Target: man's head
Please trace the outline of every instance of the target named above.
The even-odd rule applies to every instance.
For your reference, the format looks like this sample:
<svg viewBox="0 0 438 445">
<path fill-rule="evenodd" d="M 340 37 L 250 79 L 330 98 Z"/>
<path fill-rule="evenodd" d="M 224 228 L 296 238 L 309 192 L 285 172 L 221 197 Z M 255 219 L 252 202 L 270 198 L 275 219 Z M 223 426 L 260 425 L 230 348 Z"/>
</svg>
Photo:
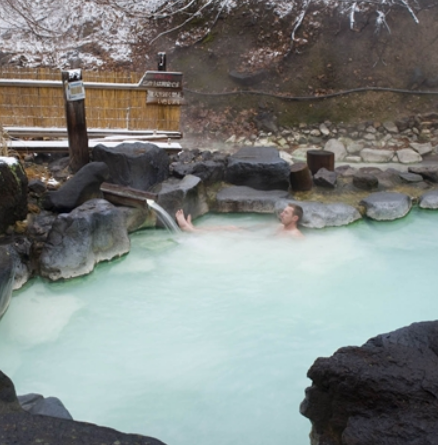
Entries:
<svg viewBox="0 0 438 445">
<path fill-rule="evenodd" d="M 303 210 L 300 206 L 293 204 L 289 203 L 280 214 L 280 219 L 282 223 L 285 227 L 292 225 L 298 225 L 298 224 L 302 218 L 303 214 Z"/>
</svg>

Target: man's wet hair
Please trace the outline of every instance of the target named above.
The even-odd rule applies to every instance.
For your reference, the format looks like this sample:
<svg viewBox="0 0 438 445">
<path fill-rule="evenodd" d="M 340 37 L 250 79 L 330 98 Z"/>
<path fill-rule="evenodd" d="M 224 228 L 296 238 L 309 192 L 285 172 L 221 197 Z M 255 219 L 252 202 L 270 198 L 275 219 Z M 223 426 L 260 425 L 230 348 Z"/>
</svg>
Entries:
<svg viewBox="0 0 438 445">
<path fill-rule="evenodd" d="M 289 203 L 288 206 L 292 208 L 293 208 L 293 212 L 294 216 L 298 216 L 298 223 L 300 222 L 303 216 L 303 210 L 301 206 L 295 204 Z"/>
</svg>

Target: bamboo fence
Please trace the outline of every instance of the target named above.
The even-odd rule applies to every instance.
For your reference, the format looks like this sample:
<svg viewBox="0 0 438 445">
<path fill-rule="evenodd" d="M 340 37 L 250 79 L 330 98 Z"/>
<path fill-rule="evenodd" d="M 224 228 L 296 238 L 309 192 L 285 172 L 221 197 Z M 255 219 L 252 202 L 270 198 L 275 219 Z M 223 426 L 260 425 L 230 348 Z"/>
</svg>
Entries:
<svg viewBox="0 0 438 445">
<path fill-rule="evenodd" d="M 164 105 L 146 104 L 147 90 L 137 88 L 135 84 L 140 80 L 142 73 L 83 71 L 83 79 L 85 84 L 89 82 L 122 84 L 132 84 L 132 88 L 125 89 L 95 87 L 86 89 L 86 96 L 85 100 L 87 127 L 93 128 L 140 130 L 180 131 L 180 105 Z M 66 126 L 64 100 L 60 70 L 46 69 L 25 70 L 17 68 L 0 68 L 0 79 L 29 80 L 33 81 L 42 80 L 59 81 L 59 86 L 23 86 L 18 84 L 11 86 L 0 85 L 0 123 L 6 127 L 52 127 L 61 128 Z"/>
</svg>

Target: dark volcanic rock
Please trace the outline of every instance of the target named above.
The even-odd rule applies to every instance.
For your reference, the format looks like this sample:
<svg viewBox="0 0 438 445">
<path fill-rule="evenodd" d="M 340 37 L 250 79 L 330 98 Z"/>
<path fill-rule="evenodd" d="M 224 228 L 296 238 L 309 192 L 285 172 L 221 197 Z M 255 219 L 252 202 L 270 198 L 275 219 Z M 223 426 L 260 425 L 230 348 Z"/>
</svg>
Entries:
<svg viewBox="0 0 438 445">
<path fill-rule="evenodd" d="M 16 395 L 15 388 L 11 380 L 4 373 L 0 371 L 0 415 L 12 413 L 17 412 L 23 412 Z M 4 443 L 1 440 L 0 443 Z"/>
<path fill-rule="evenodd" d="M 376 178 L 377 176 L 378 184 L 380 189 L 390 189 L 394 187 L 402 182 L 400 175 L 398 171 L 394 169 L 388 169 L 385 171 L 381 171 L 375 174 Z"/>
<path fill-rule="evenodd" d="M 186 163 L 178 162 L 172 164 L 171 166 L 174 176 L 178 178 L 182 178 L 187 175 L 193 175 L 198 177 L 206 184 L 223 181 L 225 173 L 225 162 L 223 161 L 205 160 L 207 161 L 202 161 L 190 163 Z"/>
<path fill-rule="evenodd" d="M 46 445 L 101 445 L 105 444 L 112 445 L 164 445 L 164 443 L 154 438 L 143 436 L 136 434 L 127 434 L 108 428 L 87 423 L 68 420 L 45 416 L 35 416 L 28 413 L 12 413 L 8 414 L 0 415 L 0 423 L 2 427 L 0 431 L 0 443 L 10 445 L 14 444 L 21 445 L 34 445 L 38 443 Z"/>
<path fill-rule="evenodd" d="M 288 163 L 279 157 L 278 150 L 272 147 L 244 147 L 228 158 L 228 164 L 225 175 L 225 180 L 230 183 L 236 185 L 243 185 L 260 190 L 287 190 L 289 186 L 289 178 L 290 168 Z"/>
<path fill-rule="evenodd" d="M 408 183 L 417 183 L 423 181 L 423 177 L 420 175 L 415 173 L 405 172 L 401 172 L 400 171 L 399 176 L 403 182 Z"/>
<path fill-rule="evenodd" d="M 29 180 L 28 188 L 29 192 L 33 195 L 37 197 L 41 197 L 47 190 L 47 188 L 46 184 L 42 181 L 38 179 L 34 179 L 30 181 Z"/>
<path fill-rule="evenodd" d="M 312 445 L 412 445 L 436 445 L 438 434 L 438 335 L 438 321 L 418 323 L 371 339 L 361 347 L 347 347 L 339 349 L 331 358 L 318 358 L 307 373 L 312 382 L 312 386 L 306 389 L 306 397 L 300 408 L 301 413 L 312 421 Z"/>
<path fill-rule="evenodd" d="M 68 181 L 57 191 L 49 191 L 44 197 L 43 202 L 43 206 L 46 210 L 50 210 L 60 212 L 68 212 L 79 206 L 88 200 L 102 197 L 102 193 L 100 190 L 101 183 L 108 178 L 109 172 L 107 165 L 102 162 L 92 162 L 83 167 Z"/>
<path fill-rule="evenodd" d="M 361 171 L 357 172 L 353 175 L 353 185 L 359 189 L 364 190 L 370 190 L 377 189 L 379 183 L 377 178 L 374 174 L 370 173 L 360 172 Z"/>
<path fill-rule="evenodd" d="M 267 111 L 261 111 L 254 117 L 254 121 L 257 126 L 258 130 L 260 131 L 276 133 L 278 132 L 278 128 L 276 122 L 275 117 L 271 112 Z"/>
<path fill-rule="evenodd" d="M 111 429 L 83 422 L 78 422 L 45 415 L 32 415 L 22 409 L 16 395 L 15 389 L 11 380 L 0 371 L 0 445 L 33 445 L 37 443 L 48 445 L 101 445 L 105 444 L 120 445 L 165 445 L 160 441 L 150 437 L 133 434 L 127 434 Z"/>
<path fill-rule="evenodd" d="M 313 178 L 315 185 L 327 188 L 335 188 L 338 174 L 336 172 L 330 171 L 325 168 L 322 168 L 318 170 L 318 171 L 314 176 Z"/>
<path fill-rule="evenodd" d="M 190 214 L 194 218 L 203 215 L 209 211 L 204 187 L 199 177 L 188 175 L 181 179 L 171 178 L 153 189 L 158 194 L 157 203 L 167 211 L 171 216 L 175 215 L 176 211 L 180 209 L 184 210 L 185 214 Z"/>
<path fill-rule="evenodd" d="M 40 269 L 41 275 L 52 280 L 81 276 L 92 271 L 96 263 L 109 260 L 127 253 L 131 247 L 127 231 L 125 215 L 122 211 L 103 199 L 94 199 L 88 201 L 68 214 L 60 214 L 55 220 L 45 243 L 40 259 Z"/>
<path fill-rule="evenodd" d="M 12 289 L 14 278 L 14 261 L 12 256 L 6 247 L 0 246 L 0 319 L 6 311 L 8 307 L 11 297 L 12 293 Z"/>
<path fill-rule="evenodd" d="M 8 251 L 9 255 L 13 262 L 13 272 L 14 278 L 12 286 L 13 290 L 21 288 L 29 279 L 32 275 L 34 271 L 33 260 L 32 262 L 31 254 L 32 242 L 25 236 L 13 234 L 13 235 L 0 238 L 0 249 L 5 249 Z"/>
<path fill-rule="evenodd" d="M 108 165 L 110 174 L 109 178 L 109 182 L 147 191 L 150 187 L 167 179 L 169 175 L 169 158 L 166 152 L 155 145 L 150 143 L 134 142 L 136 143 L 124 143 L 120 144 L 115 147 L 107 147 L 101 144 L 98 145 L 93 148 L 93 160 L 104 162 Z"/>
<path fill-rule="evenodd" d="M 27 214 L 27 188 L 28 182 L 27 177 L 20 163 L 12 158 L 7 158 L 9 162 L 3 161 L 0 157 L 0 233 L 4 232 L 8 226 L 13 224 L 17 221 L 25 219 Z"/>
</svg>

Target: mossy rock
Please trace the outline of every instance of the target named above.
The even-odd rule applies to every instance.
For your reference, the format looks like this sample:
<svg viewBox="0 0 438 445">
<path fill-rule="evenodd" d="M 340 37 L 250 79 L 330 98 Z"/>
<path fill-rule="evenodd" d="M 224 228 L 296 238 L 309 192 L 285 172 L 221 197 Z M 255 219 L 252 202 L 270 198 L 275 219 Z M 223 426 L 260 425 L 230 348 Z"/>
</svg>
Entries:
<svg viewBox="0 0 438 445">
<path fill-rule="evenodd" d="M 23 168 L 19 162 L 11 162 L 9 158 L 0 158 L 0 233 L 4 233 L 9 225 L 11 225 L 18 221 L 26 218 L 27 214 L 27 190 L 28 180 Z"/>
</svg>

